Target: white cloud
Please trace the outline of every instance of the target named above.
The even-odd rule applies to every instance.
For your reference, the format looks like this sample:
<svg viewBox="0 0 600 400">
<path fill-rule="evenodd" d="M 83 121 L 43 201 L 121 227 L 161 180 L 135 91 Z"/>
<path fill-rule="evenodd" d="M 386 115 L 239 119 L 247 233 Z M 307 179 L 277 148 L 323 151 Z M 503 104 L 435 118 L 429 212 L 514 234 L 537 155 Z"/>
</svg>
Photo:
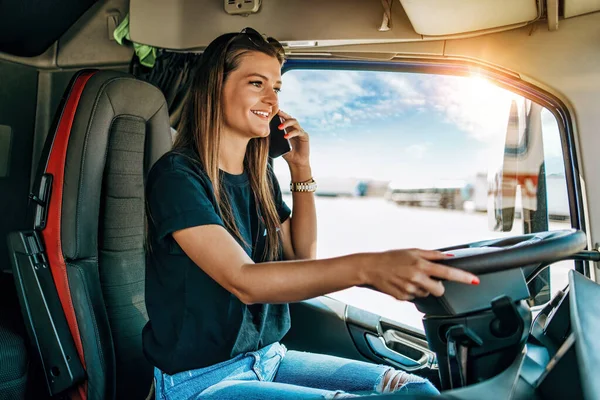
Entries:
<svg viewBox="0 0 600 400">
<path fill-rule="evenodd" d="M 479 141 L 488 142 L 493 142 L 499 139 L 503 140 L 506 129 L 511 100 L 518 97 L 510 92 L 494 85 L 482 78 L 475 77 L 471 78 L 444 76 L 429 76 L 420 78 L 421 86 L 424 90 L 428 105 L 443 114 L 446 122 L 453 124 Z"/>
<path fill-rule="evenodd" d="M 283 106 L 294 109 L 296 113 L 295 118 L 327 117 L 343 109 L 345 105 L 357 97 L 364 95 L 366 91 L 361 84 L 361 79 L 358 72 L 353 71 L 341 73 L 326 71 L 298 71 L 285 74 L 283 78 L 283 89 L 280 95 L 280 101 Z"/>
<path fill-rule="evenodd" d="M 377 73 L 353 71 L 295 71 L 284 75 L 283 91 L 280 98 L 282 106 L 295 110 L 295 117 L 305 124 L 310 124 L 320 120 L 320 128 L 328 131 L 351 126 L 353 121 L 368 121 L 369 119 L 399 116 L 409 109 L 420 113 L 430 109 L 437 110 L 446 122 L 455 125 L 460 129 L 479 141 L 488 142 L 504 137 L 511 98 L 515 97 L 512 93 L 495 86 L 483 79 L 435 75 L 390 73 Z"/>
<path fill-rule="evenodd" d="M 381 85 L 387 89 L 387 93 L 392 96 L 394 101 L 398 106 L 405 105 L 409 106 L 418 105 L 424 105 L 426 102 L 426 98 L 423 92 L 419 88 L 415 86 L 415 80 L 407 74 L 391 73 L 379 74 L 378 77 Z"/>
<path fill-rule="evenodd" d="M 379 73 L 352 71 L 295 71 L 284 75 L 283 80 L 283 90 L 280 96 L 280 102 L 283 109 L 287 108 L 295 111 L 294 117 L 304 124 L 308 124 L 320 121 L 319 129 L 330 130 L 352 126 L 352 121 L 366 121 L 370 119 L 399 116 L 408 108 L 422 107 L 426 105 L 426 98 L 413 84 L 414 79 L 407 76 L 395 73 Z"/>
<path fill-rule="evenodd" d="M 511 99 L 518 97 L 508 91 L 494 85 L 482 78 L 474 77 L 473 78 L 437 75 L 413 74 L 388 74 L 378 74 L 378 79 L 387 89 L 386 94 L 391 97 L 387 105 L 386 110 L 402 111 L 408 108 L 421 113 L 431 109 L 439 111 L 447 123 L 453 124 L 479 141 L 489 142 L 504 137 Z"/>
<path fill-rule="evenodd" d="M 405 152 L 408 156 L 413 158 L 417 160 L 419 160 L 423 159 L 426 154 L 427 151 L 431 144 L 430 142 L 426 142 L 428 143 L 414 144 L 409 146 L 405 148 Z"/>
<path fill-rule="evenodd" d="M 501 146 L 505 134 L 511 99 L 522 98 L 492 84 L 483 78 L 401 73 L 378 73 L 355 71 L 294 71 L 283 76 L 283 89 L 280 99 L 282 108 L 292 110 L 303 125 L 333 132 L 337 129 L 351 127 L 354 122 L 364 122 L 373 119 L 397 117 L 408 111 L 422 113 L 428 110 L 436 110 L 444 122 L 454 125 L 478 141 Z"/>
</svg>

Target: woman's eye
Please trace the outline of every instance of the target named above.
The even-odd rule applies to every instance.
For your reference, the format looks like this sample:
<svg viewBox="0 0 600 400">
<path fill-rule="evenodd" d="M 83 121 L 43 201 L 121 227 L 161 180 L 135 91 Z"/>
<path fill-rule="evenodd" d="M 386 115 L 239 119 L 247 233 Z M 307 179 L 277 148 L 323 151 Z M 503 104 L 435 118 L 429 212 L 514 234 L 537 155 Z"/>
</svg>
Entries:
<svg viewBox="0 0 600 400">
<path fill-rule="evenodd" d="M 274 90 L 276 94 L 280 94 L 281 92 L 281 88 L 274 88 Z"/>
<path fill-rule="evenodd" d="M 249 83 L 256 87 L 260 88 L 262 84 L 262 82 L 260 81 L 253 81 Z"/>
</svg>

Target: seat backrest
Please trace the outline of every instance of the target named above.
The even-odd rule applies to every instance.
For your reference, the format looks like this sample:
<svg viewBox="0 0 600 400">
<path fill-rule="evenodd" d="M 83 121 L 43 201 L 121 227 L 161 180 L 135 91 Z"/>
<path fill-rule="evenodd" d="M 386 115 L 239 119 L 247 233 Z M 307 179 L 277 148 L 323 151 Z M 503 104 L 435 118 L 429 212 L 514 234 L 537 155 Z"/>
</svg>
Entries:
<svg viewBox="0 0 600 400">
<path fill-rule="evenodd" d="M 75 76 L 63 100 L 64 106 L 60 109 L 55 131 L 48 134 L 33 193 L 38 193 L 45 178 L 51 177 L 51 192 L 44 212 L 39 206 L 34 222 L 42 236 L 50 269 L 75 347 L 86 373 L 86 382 L 78 387 L 73 397 L 93 399 L 136 399 L 145 397 L 151 385 L 152 367 L 143 356 L 141 344 L 141 331 L 147 320 L 144 298 L 145 250 L 144 180 L 147 173 L 155 161 L 172 147 L 168 110 L 164 97 L 158 89 L 127 74 L 113 71 L 82 71 Z"/>
</svg>

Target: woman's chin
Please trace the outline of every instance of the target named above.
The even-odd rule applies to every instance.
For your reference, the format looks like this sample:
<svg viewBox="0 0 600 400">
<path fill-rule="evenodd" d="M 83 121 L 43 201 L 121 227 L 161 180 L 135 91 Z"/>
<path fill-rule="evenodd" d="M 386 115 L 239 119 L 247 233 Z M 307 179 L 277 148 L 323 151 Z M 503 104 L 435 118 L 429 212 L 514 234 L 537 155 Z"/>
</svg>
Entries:
<svg viewBox="0 0 600 400">
<path fill-rule="evenodd" d="M 256 130 L 252 132 L 252 136 L 255 138 L 265 138 L 269 136 L 270 132 L 269 130 L 264 131 L 262 130 Z"/>
</svg>

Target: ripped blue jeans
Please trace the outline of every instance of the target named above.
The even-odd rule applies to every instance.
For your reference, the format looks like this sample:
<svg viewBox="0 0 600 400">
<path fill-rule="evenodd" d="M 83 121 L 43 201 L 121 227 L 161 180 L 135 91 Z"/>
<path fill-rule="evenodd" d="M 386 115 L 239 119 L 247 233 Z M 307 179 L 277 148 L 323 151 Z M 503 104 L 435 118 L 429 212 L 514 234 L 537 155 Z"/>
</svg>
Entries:
<svg viewBox="0 0 600 400">
<path fill-rule="evenodd" d="M 393 368 L 388 366 L 378 365 L 325 355 L 293 351 L 289 351 L 281 344 L 276 342 L 257 351 L 241 354 L 230 360 L 212 366 L 168 375 L 155 367 L 155 391 L 157 400 L 203 399 L 211 400 L 240 399 L 262 400 L 267 399 L 287 400 L 292 399 L 327 399 L 349 397 L 389 392 L 389 388 L 383 388 L 384 375 Z M 407 375 L 404 380 L 406 383 L 393 391 L 397 393 L 433 395 L 440 393 L 429 381 L 414 375 Z"/>
</svg>

